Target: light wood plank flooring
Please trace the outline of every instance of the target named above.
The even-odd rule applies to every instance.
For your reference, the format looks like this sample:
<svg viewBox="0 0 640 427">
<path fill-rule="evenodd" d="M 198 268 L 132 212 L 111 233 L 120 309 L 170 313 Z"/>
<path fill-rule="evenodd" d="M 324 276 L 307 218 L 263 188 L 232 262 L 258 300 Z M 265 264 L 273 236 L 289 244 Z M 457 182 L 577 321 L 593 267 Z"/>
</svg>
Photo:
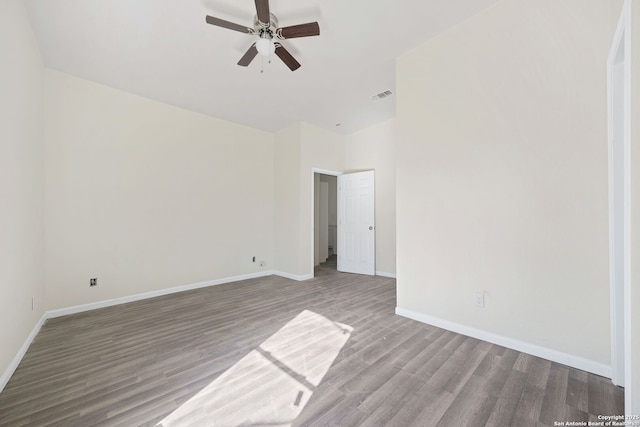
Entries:
<svg viewBox="0 0 640 427">
<path fill-rule="evenodd" d="M 612 385 L 609 380 L 562 365 L 423 324 L 395 315 L 395 280 L 384 278 L 335 273 L 335 263 L 329 262 L 317 269 L 315 280 L 296 282 L 277 277 L 248 280 L 116 306 L 49 320 L 40 331 L 0 398 L 0 426 L 204 426 L 208 425 L 379 426 L 553 426 L 555 421 L 594 421 L 598 415 L 623 414 L 623 390 Z"/>
</svg>

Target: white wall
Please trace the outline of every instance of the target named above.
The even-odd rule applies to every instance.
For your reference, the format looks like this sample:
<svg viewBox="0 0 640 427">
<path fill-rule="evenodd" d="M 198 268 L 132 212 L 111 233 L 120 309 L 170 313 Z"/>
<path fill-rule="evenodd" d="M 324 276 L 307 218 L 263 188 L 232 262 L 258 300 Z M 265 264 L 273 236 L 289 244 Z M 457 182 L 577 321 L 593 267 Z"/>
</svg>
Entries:
<svg viewBox="0 0 640 427">
<path fill-rule="evenodd" d="M 173 107 L 47 69 L 45 99 L 46 171 L 46 268 L 48 308 L 54 309 L 260 271 L 259 260 L 266 260 L 267 268 L 273 264 L 274 194 L 273 134 L 245 127 Z M 98 277 L 98 287 L 89 288 L 89 280 Z"/>
<path fill-rule="evenodd" d="M 44 173 L 43 158 L 43 120 L 42 99 L 44 67 L 38 47 L 22 2 L 18 0 L 5 0 L 0 3 L 0 56 L 2 63 L 0 67 L 0 280 L 0 367 L 0 374 L 5 371 L 44 311 L 43 241 L 44 237 L 43 198 Z M 0 391 L 8 378 L 0 377 Z M 35 305 L 32 311 L 32 297 Z"/>
<path fill-rule="evenodd" d="M 365 170 L 375 169 L 375 204 L 376 226 L 376 271 L 392 275 L 396 273 L 396 161 L 395 153 L 398 136 L 397 119 L 392 119 L 346 136 L 346 167 L 348 171 Z"/>
<path fill-rule="evenodd" d="M 541 1 L 505 0 L 402 56 L 398 61 L 398 121 L 401 133 L 397 154 L 398 308 L 575 357 L 604 370 L 610 364 L 610 332 L 608 264 L 607 129 L 606 118 L 606 62 L 610 39 L 609 3 L 596 0 Z M 486 308 L 473 307 L 473 292 L 486 291 Z"/>
</svg>

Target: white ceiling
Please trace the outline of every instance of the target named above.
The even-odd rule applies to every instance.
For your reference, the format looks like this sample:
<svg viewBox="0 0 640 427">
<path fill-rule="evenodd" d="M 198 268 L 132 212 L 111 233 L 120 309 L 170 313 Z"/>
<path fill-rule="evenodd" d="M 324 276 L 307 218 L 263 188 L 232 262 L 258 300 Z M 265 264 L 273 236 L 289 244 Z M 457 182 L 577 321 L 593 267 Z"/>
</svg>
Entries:
<svg viewBox="0 0 640 427">
<path fill-rule="evenodd" d="M 247 68 L 236 66 L 237 62 L 254 40 L 252 36 L 206 24 L 205 16 L 210 15 L 251 27 L 255 13 L 254 1 L 249 0 L 25 0 L 44 59 L 47 66 L 82 78 L 190 110 L 268 131 L 275 131 L 297 121 L 304 121 L 341 133 L 350 133 L 395 116 L 395 95 L 375 102 L 370 97 L 385 90 L 395 91 L 395 57 L 496 2 L 489 0 L 270 0 L 270 8 L 282 27 L 318 20 L 321 36 L 287 40 L 282 43 L 303 66 L 293 73 L 275 56 L 270 64 L 265 62 L 262 74 L 260 55 Z"/>
</svg>

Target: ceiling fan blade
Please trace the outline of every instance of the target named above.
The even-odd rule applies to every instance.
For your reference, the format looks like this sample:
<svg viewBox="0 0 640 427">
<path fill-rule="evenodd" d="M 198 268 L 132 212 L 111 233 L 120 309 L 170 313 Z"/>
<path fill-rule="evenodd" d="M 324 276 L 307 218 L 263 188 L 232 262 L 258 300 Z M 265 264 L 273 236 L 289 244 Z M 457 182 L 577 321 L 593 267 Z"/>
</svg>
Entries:
<svg viewBox="0 0 640 427">
<path fill-rule="evenodd" d="M 257 49 L 256 48 L 256 43 L 253 43 L 251 46 L 242 57 L 237 64 L 238 65 L 243 66 L 245 67 L 249 65 L 258 53 Z"/>
<path fill-rule="evenodd" d="M 206 22 L 209 24 L 241 32 L 251 34 L 255 31 L 251 28 L 214 17 L 206 15 Z"/>
<path fill-rule="evenodd" d="M 275 53 L 285 64 L 289 68 L 293 71 L 297 70 L 301 65 L 281 44 L 276 44 Z"/>
<path fill-rule="evenodd" d="M 255 0 L 255 3 L 257 15 L 259 21 L 265 24 L 269 24 L 271 20 L 270 16 L 269 5 L 269 0 Z"/>
<path fill-rule="evenodd" d="M 278 34 L 285 39 L 304 37 L 311 36 L 317 36 L 320 34 L 320 30 L 318 22 L 312 22 L 308 23 L 291 26 L 280 28 L 277 31 Z"/>
</svg>

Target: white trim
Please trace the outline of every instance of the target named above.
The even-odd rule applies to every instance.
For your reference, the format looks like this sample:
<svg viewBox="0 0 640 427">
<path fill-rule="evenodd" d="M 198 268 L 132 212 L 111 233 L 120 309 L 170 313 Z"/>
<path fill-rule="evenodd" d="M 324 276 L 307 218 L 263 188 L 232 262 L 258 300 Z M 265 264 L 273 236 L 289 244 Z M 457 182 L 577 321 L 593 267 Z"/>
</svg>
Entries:
<svg viewBox="0 0 640 427">
<path fill-rule="evenodd" d="M 611 357 L 612 373 L 611 377 L 614 384 L 622 386 L 624 383 L 624 360 L 621 367 L 619 359 L 620 355 L 619 322 L 616 317 L 620 310 L 618 310 L 620 303 L 618 300 L 620 296 L 616 286 L 616 279 L 615 234 L 615 204 L 614 191 L 615 191 L 613 135 L 614 135 L 613 116 L 613 89 L 614 85 L 613 78 L 615 57 L 618 51 L 621 33 L 617 31 L 607 60 L 607 99 L 608 121 L 608 168 L 609 240 L 609 272 L 610 294 Z"/>
<path fill-rule="evenodd" d="M 611 367 L 607 365 L 588 359 L 518 340 L 460 324 L 436 317 L 416 312 L 398 307 L 396 307 L 396 314 L 424 323 L 495 344 L 542 358 L 569 366 L 609 378 L 611 374 Z"/>
<path fill-rule="evenodd" d="M 299 281 L 303 281 L 311 279 L 314 277 L 313 274 L 300 275 L 296 275 L 289 273 L 278 271 L 274 271 L 273 273 L 274 275 L 293 280 Z"/>
<path fill-rule="evenodd" d="M 396 279 L 396 273 L 392 273 L 380 271 L 376 271 L 374 275 L 384 277 Z"/>
<path fill-rule="evenodd" d="M 332 176 L 338 176 L 343 174 L 343 172 L 333 171 L 325 169 L 313 167 L 311 169 L 311 197 L 310 226 L 311 231 L 310 232 L 311 239 L 310 268 L 311 273 L 300 277 L 307 277 L 300 280 L 306 280 L 306 278 L 314 278 L 315 256 L 315 234 L 314 230 L 315 212 L 315 173 L 322 174 Z M 299 280 L 298 278 L 293 280 Z"/>
<path fill-rule="evenodd" d="M 630 0 L 624 1 L 607 61 L 607 111 L 608 115 L 609 193 L 609 237 L 611 337 L 612 382 L 617 385 L 625 386 L 625 407 L 629 408 L 631 404 L 631 319 L 630 294 L 631 290 L 630 223 L 631 214 L 630 209 L 631 194 L 630 189 L 631 182 L 630 173 L 631 101 L 631 19 Z M 623 170 L 624 189 L 623 202 L 624 207 L 623 218 L 624 228 L 623 257 L 624 279 L 622 295 L 616 285 L 615 268 L 616 262 L 614 248 L 615 239 L 614 234 L 614 185 L 613 138 L 614 134 L 613 123 L 613 72 L 621 45 L 624 45 L 624 82 L 623 119 L 624 123 L 623 136 L 624 163 Z M 616 314 L 622 312 L 622 324 L 616 318 Z M 624 347 L 623 357 L 620 353 Z"/>
<path fill-rule="evenodd" d="M 625 0 L 622 8 L 620 20 L 624 22 L 625 45 L 625 66 L 624 73 L 625 85 L 624 114 L 625 125 L 624 134 L 625 166 L 625 205 L 624 220 L 626 233 L 625 238 L 625 270 L 624 293 L 624 324 L 625 330 L 624 334 L 625 352 L 625 411 L 627 415 L 633 414 L 633 407 L 632 402 L 639 400 L 632 397 L 640 392 L 633 389 L 632 372 L 632 328 L 631 283 L 631 167 L 631 70 L 632 58 L 631 53 L 632 35 L 631 0 Z"/>
<path fill-rule="evenodd" d="M 34 339 L 40 330 L 47 318 L 47 314 L 45 312 L 33 328 L 31 332 L 15 356 L 0 377 L 0 391 L 1 393 L 20 363 Z"/>
<path fill-rule="evenodd" d="M 325 169 L 320 168 L 312 167 L 312 170 L 314 174 L 317 173 L 332 176 L 338 176 L 343 174 L 343 172 L 339 172 Z"/>
</svg>

